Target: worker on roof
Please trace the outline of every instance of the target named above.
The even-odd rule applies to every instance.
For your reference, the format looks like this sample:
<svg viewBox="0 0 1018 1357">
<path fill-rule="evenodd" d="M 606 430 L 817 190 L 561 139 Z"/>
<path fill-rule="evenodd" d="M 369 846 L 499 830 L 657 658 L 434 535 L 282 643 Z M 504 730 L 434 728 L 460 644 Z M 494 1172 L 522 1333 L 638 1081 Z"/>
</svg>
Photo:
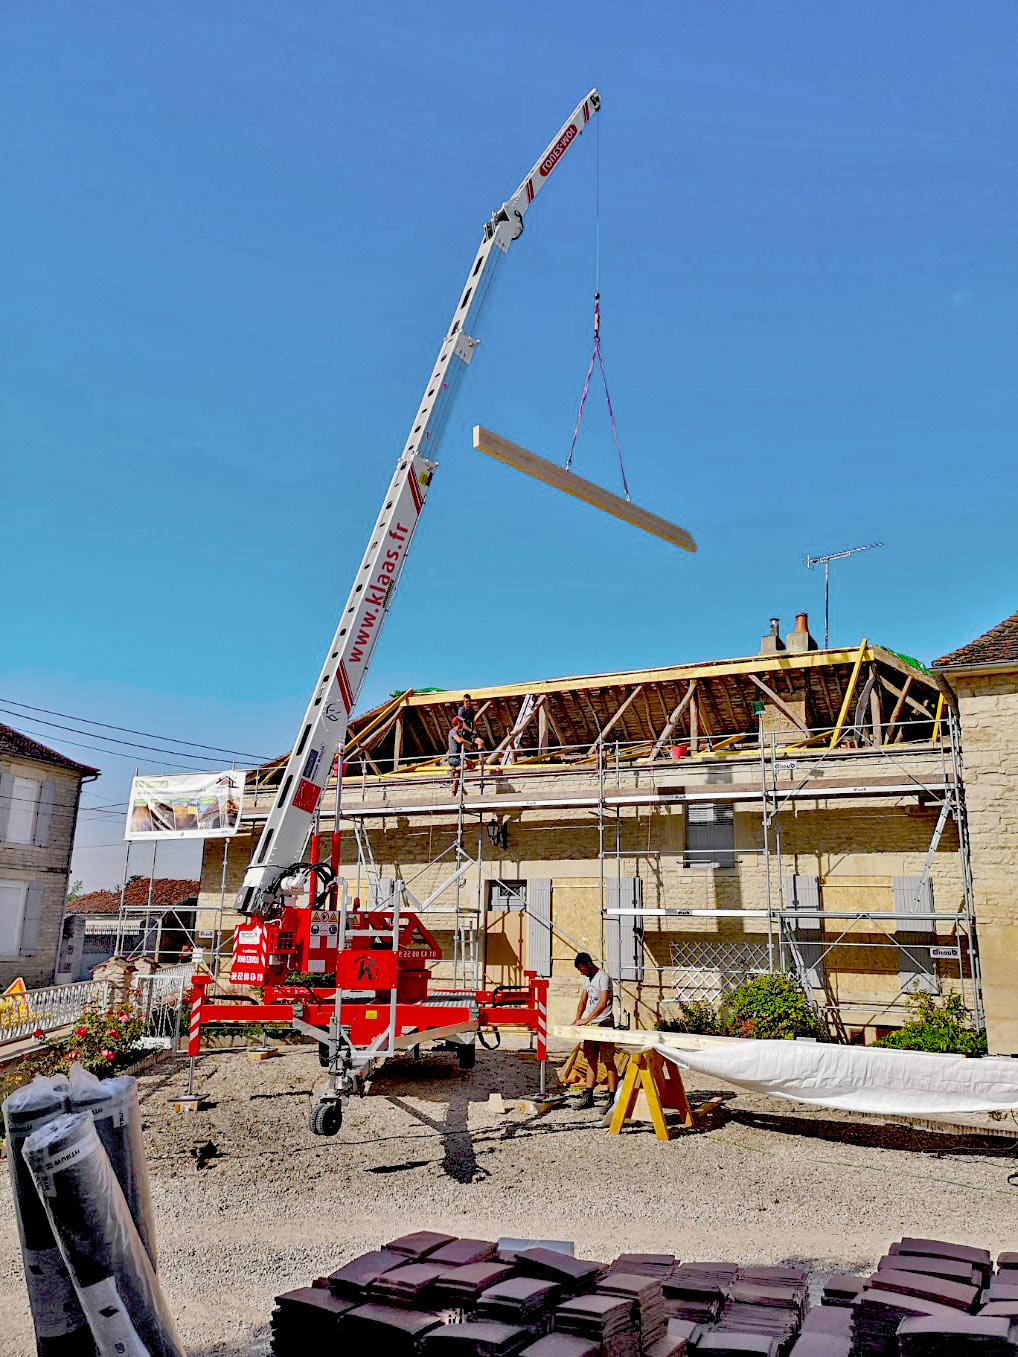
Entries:
<svg viewBox="0 0 1018 1357">
<path fill-rule="evenodd" d="M 460 716 L 455 716 L 452 720 L 448 736 L 447 753 L 447 762 L 452 771 L 452 793 L 454 797 L 458 794 L 460 783 L 460 770 L 465 756 L 471 751 L 472 743 L 464 734 Z"/>
<path fill-rule="evenodd" d="M 461 724 L 461 732 L 466 740 L 479 750 L 483 749 L 483 740 L 478 734 L 476 728 L 476 715 L 471 696 L 468 692 L 464 697 L 457 714 Z"/>
<path fill-rule="evenodd" d="M 582 978 L 582 989 L 575 1020 L 576 1026 L 609 1029 L 613 1026 L 613 991 L 612 980 L 606 971 L 598 967 L 588 952 L 581 952 L 575 957 L 574 965 Z M 614 1043 L 595 1039 L 583 1041 L 582 1048 L 587 1067 L 586 1086 L 576 1106 L 582 1110 L 594 1106 L 599 1060 L 603 1060 L 606 1068 L 607 1088 L 605 1093 L 598 1092 L 597 1101 L 611 1102 L 615 1097 L 618 1076 L 614 1061 Z"/>
</svg>

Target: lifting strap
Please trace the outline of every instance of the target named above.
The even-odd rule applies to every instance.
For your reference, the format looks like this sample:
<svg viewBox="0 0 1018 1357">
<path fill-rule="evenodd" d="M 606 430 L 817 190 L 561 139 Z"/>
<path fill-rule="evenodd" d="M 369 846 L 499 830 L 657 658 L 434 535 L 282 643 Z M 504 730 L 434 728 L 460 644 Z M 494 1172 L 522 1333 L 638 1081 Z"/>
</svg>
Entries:
<svg viewBox="0 0 1018 1357">
<path fill-rule="evenodd" d="M 623 487 L 627 502 L 631 499 L 623 462 L 600 345 L 600 325 L 599 292 L 595 292 L 594 305 L 594 335 L 593 348 L 582 393 L 573 438 L 565 466 L 566 471 L 570 469 L 594 365 L 595 358 L 599 365 L 603 381 L 612 431 L 618 456 Z"/>
</svg>

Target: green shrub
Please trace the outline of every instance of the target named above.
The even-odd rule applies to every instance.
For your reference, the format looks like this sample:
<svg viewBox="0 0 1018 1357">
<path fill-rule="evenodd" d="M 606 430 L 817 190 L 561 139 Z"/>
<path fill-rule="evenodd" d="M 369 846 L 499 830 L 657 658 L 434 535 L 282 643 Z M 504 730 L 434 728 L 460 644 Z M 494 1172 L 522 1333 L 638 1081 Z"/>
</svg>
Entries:
<svg viewBox="0 0 1018 1357">
<path fill-rule="evenodd" d="M 718 1008 L 706 1001 L 679 1002 L 680 1017 L 663 1021 L 657 1026 L 660 1031 L 766 1039 L 790 1039 L 801 1036 L 821 1038 L 826 1036 L 822 1021 L 806 994 L 792 978 L 781 974 L 768 974 L 745 980 L 723 1000 Z"/>
<path fill-rule="evenodd" d="M 974 1057 L 987 1056 L 988 1049 L 985 1029 L 974 1029 L 969 1014 L 957 993 L 948 995 L 940 1004 L 932 994 L 911 995 L 908 1002 L 913 1014 L 900 1030 L 876 1041 L 875 1046 L 885 1048 L 914 1050 L 941 1053 L 954 1053 Z"/>
<path fill-rule="evenodd" d="M 667 1019 L 658 1023 L 658 1030 L 665 1032 L 687 1033 L 709 1035 L 723 1035 L 724 1031 L 714 1005 L 707 1001 L 679 1001 L 680 1017 L 673 1019 Z"/>
<path fill-rule="evenodd" d="M 822 1038 L 826 1035 L 821 1018 L 803 989 L 789 976 L 782 974 L 765 974 L 745 981 L 722 1000 L 719 1012 L 724 1032 L 733 1036 L 767 1039 L 792 1039 L 798 1037 Z"/>
</svg>

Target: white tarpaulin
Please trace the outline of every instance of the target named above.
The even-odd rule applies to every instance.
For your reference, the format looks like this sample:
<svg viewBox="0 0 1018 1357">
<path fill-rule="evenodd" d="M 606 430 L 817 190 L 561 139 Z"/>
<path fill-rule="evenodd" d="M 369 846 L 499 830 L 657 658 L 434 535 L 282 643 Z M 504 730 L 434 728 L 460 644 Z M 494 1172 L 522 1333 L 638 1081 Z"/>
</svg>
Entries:
<svg viewBox="0 0 1018 1357">
<path fill-rule="evenodd" d="M 968 1058 L 961 1056 L 808 1042 L 684 1037 L 678 1034 L 661 1037 L 651 1032 L 599 1030 L 600 1037 L 630 1049 L 653 1049 L 682 1068 L 753 1092 L 840 1110 L 862 1113 L 938 1118 L 1018 1108 L 1018 1061 L 1003 1057 Z M 571 1027 L 559 1029 L 559 1034 L 590 1040 L 588 1029 Z"/>
<path fill-rule="evenodd" d="M 129 840 L 208 838 L 228 837 L 236 834 L 239 825 L 246 775 L 244 771 L 228 770 L 223 772 L 201 773 L 166 776 L 138 776 L 132 781 L 125 838 Z"/>
</svg>

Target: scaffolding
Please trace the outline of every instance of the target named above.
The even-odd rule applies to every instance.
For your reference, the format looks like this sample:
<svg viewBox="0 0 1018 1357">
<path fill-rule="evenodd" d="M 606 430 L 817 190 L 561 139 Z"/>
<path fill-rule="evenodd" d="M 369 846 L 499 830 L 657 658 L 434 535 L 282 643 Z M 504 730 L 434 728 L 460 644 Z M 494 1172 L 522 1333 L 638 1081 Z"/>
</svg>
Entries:
<svg viewBox="0 0 1018 1357">
<path fill-rule="evenodd" d="M 822 898 L 821 880 L 787 873 L 782 840 L 782 814 L 800 800 L 828 800 L 835 788 L 806 788 L 837 747 L 842 728 L 813 731 L 805 742 L 797 732 L 747 732 L 736 741 L 757 743 L 761 778 L 755 800 L 760 804 L 765 908 L 649 908 L 608 903 L 605 860 L 613 861 L 618 900 L 625 857 L 646 858 L 647 852 L 624 853 L 621 848 L 621 811 L 615 806 L 615 850 L 605 849 L 604 812 L 610 808 L 599 769 L 599 844 L 603 938 L 612 920 L 631 920 L 636 952 L 643 952 L 645 920 L 653 917 L 758 920 L 767 935 L 669 942 L 669 966 L 649 966 L 644 955 L 637 959 L 640 981 L 646 968 L 668 974 L 675 1002 L 703 999 L 717 1001 L 749 977 L 778 972 L 793 975 L 832 1029 L 845 1039 L 848 1011 L 869 1014 L 868 1026 L 883 1016 L 898 1024 L 907 1014 L 907 1000 L 918 993 L 942 994 L 948 981 L 954 984 L 977 1028 L 985 1025 L 958 726 L 954 711 L 939 709 L 932 742 L 940 753 L 940 775 L 935 779 L 917 777 L 905 762 L 900 745 L 868 744 L 902 775 L 899 783 L 836 789 L 846 799 L 867 799 L 886 794 L 913 795 L 938 813 L 919 876 L 890 877 L 893 909 L 831 909 Z M 887 952 L 897 963 L 897 988 L 878 999 L 851 999 L 835 994 L 830 980 L 840 953 L 850 947 Z M 937 909 L 931 873 L 947 824 L 956 826 L 962 891 L 958 909 Z M 826 738 L 829 746 L 789 788 L 779 787 L 778 772 L 791 753 Z M 747 796 L 718 787 L 709 794 L 715 804 L 735 805 Z M 859 718 L 849 733 L 864 739 Z M 882 937 L 861 936 L 866 926 Z M 711 869 L 720 863 L 692 864 Z M 742 857 L 747 849 L 730 850 Z"/>
</svg>

